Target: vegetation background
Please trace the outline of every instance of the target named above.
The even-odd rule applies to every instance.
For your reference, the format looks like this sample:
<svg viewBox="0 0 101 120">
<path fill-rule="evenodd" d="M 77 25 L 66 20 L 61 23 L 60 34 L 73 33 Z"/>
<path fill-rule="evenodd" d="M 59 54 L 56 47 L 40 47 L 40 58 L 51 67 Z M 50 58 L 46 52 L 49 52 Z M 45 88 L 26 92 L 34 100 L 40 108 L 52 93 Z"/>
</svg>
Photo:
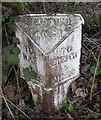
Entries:
<svg viewBox="0 0 101 120">
<path fill-rule="evenodd" d="M 37 120 L 35 119 L 47 120 L 51 119 L 56 120 L 68 120 L 66 119 L 75 120 L 101 120 L 101 2 L 94 2 L 90 3 L 86 2 L 83 3 L 78 1 L 76 2 L 22 2 L 13 2 L 15 3 L 3 2 L 2 5 L 2 49 L 3 47 L 2 54 L 2 74 L 3 72 L 2 81 L 2 88 L 0 97 L 3 98 L 2 101 L 2 119 L 4 120 L 17 119 L 28 119 Z M 85 21 L 85 25 L 83 27 L 83 32 L 82 55 L 82 70 L 81 75 L 76 82 L 76 86 L 75 91 L 72 90 L 72 86 L 70 86 L 70 89 L 66 98 L 66 100 L 64 100 L 65 105 L 61 109 L 57 111 L 53 111 L 52 113 L 48 113 L 42 109 L 41 105 L 35 106 L 33 101 L 32 100 L 31 94 L 29 90 L 25 80 L 21 79 L 19 75 L 19 70 L 18 61 L 19 63 L 18 55 L 20 54 L 20 50 L 16 46 L 19 42 L 17 38 L 15 36 L 15 26 L 14 22 L 18 20 L 18 15 L 21 14 L 27 14 L 32 14 L 36 13 L 40 14 L 47 13 L 45 14 L 60 13 L 64 13 L 69 14 L 78 13 L 82 15 Z M 0 110 L 1 108 L 1 101 L 0 103 Z"/>
</svg>

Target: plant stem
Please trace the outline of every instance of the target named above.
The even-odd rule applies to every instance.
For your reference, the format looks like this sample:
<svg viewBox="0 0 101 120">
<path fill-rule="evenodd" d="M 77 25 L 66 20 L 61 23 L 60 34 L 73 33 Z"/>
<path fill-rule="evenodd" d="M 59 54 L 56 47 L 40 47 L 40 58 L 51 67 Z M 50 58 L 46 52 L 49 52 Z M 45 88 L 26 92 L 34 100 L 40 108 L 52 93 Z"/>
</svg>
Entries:
<svg viewBox="0 0 101 120">
<path fill-rule="evenodd" d="M 8 34 L 6 28 L 6 26 L 4 26 L 5 33 L 7 40 L 7 44 L 10 45 L 9 39 L 8 38 Z"/>
<path fill-rule="evenodd" d="M 99 47 L 99 53 L 96 66 L 93 78 L 92 83 L 90 94 L 90 98 L 89 99 L 91 104 L 92 98 L 93 88 L 96 75 L 97 70 L 98 68 L 100 56 L 100 51 L 101 53 L 100 49 L 101 50 Z"/>
<path fill-rule="evenodd" d="M 15 118 L 7 102 L 5 97 L 2 92 L 2 90 L 1 90 L 0 90 L 2 95 L 2 99 L 3 98 L 8 110 L 9 110 L 10 113 L 13 119 L 15 120 Z M 1 86 L 0 88 L 1 89 Z M 0 94 L 0 96 L 1 96 L 1 95 Z"/>
<path fill-rule="evenodd" d="M 4 97 L 4 99 L 17 109 L 25 116 L 30 120 L 31 120 L 23 111 L 10 101 Z M 0 95 L 0 96 L 2 99 L 4 95 L 2 95 L 4 94 Z"/>
<path fill-rule="evenodd" d="M 6 86 L 8 82 L 8 79 L 10 75 L 12 70 L 12 66 L 11 66 L 7 77 L 5 85 Z"/>
<path fill-rule="evenodd" d="M 17 83 L 17 88 L 20 98 L 21 99 L 22 99 L 20 90 L 19 81 L 15 67 L 14 65 L 13 68 L 14 70 Z"/>
</svg>

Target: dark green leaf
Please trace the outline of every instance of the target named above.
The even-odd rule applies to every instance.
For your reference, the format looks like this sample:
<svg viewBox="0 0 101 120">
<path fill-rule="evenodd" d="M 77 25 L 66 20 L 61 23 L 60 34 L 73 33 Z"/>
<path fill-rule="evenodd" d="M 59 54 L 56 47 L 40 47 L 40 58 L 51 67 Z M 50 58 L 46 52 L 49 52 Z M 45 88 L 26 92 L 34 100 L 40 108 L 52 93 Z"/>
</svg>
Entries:
<svg viewBox="0 0 101 120">
<path fill-rule="evenodd" d="M 20 49 L 18 47 L 14 47 L 12 50 L 13 53 L 17 55 L 21 54 L 20 53 Z"/>
<path fill-rule="evenodd" d="M 6 58 L 7 58 L 5 53 L 2 53 L 2 58 L 3 62 L 6 62 Z"/>
<path fill-rule="evenodd" d="M 24 74 L 28 74 L 29 72 L 29 68 L 26 68 L 23 70 Z"/>
<path fill-rule="evenodd" d="M 2 54 L 3 61 L 7 62 L 7 59 L 12 52 L 11 50 L 13 49 L 14 45 L 12 43 L 12 45 L 5 47 Z"/>
<path fill-rule="evenodd" d="M 94 66 L 93 65 L 90 69 L 90 73 L 93 74 L 95 73 L 95 71 L 96 67 Z M 96 73 L 96 76 L 100 74 L 101 74 L 101 70 L 97 70 Z"/>
<path fill-rule="evenodd" d="M 7 58 L 8 58 L 11 51 L 9 48 L 5 48 L 2 54 L 2 58 L 4 62 L 7 62 Z"/>
<path fill-rule="evenodd" d="M 27 81 L 31 81 L 29 80 L 33 79 L 37 78 L 37 74 L 33 71 L 30 71 L 29 68 L 26 68 L 22 71 L 24 72 L 24 76 Z"/>
<path fill-rule="evenodd" d="M 11 47 L 9 46 L 8 48 L 8 46 L 4 48 L 3 52 L 9 54 L 11 51 Z"/>
<path fill-rule="evenodd" d="M 15 54 L 9 54 L 9 55 L 7 59 L 7 63 L 10 65 L 17 65 L 19 61 L 18 56 Z"/>
<path fill-rule="evenodd" d="M 14 22 L 18 22 L 19 20 L 19 16 L 14 16 Z"/>
<path fill-rule="evenodd" d="M 74 107 L 72 103 L 69 103 L 68 107 L 68 111 L 71 112 L 75 111 L 74 110 Z"/>
<path fill-rule="evenodd" d="M 4 73 L 3 73 L 4 75 L 5 71 L 7 71 L 9 65 L 5 62 L 3 62 L 2 65 L 2 69 Z"/>
<path fill-rule="evenodd" d="M 101 75 L 101 70 L 98 70 L 96 73 L 96 75 Z"/>
<path fill-rule="evenodd" d="M 96 67 L 94 66 L 93 65 L 90 69 L 91 74 L 94 74 L 95 70 Z"/>
<path fill-rule="evenodd" d="M 13 32 L 14 32 L 15 28 L 15 26 L 14 22 L 10 21 L 8 23 L 7 21 L 7 26 L 10 31 Z"/>
<path fill-rule="evenodd" d="M 37 76 L 37 75 L 34 71 L 30 71 L 29 76 L 30 74 L 31 79 L 35 79 Z"/>
<path fill-rule="evenodd" d="M 19 44 L 20 43 L 18 38 L 14 37 L 13 38 L 13 43 Z"/>
</svg>

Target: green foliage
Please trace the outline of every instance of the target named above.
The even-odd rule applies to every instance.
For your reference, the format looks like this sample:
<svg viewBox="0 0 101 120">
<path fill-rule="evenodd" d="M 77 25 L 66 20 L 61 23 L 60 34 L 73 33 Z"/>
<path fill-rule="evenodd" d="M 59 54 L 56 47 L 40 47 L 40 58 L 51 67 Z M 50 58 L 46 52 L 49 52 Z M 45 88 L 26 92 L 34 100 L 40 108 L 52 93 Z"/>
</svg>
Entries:
<svg viewBox="0 0 101 120">
<path fill-rule="evenodd" d="M 14 0 L 14 2 L 3 2 L 3 6 L 7 6 L 7 7 L 12 9 L 13 11 L 13 13 L 17 14 L 21 14 L 25 13 L 24 8 L 23 2 L 24 4 L 23 0 Z"/>
<path fill-rule="evenodd" d="M 17 2 L 13 3 L 14 7 L 20 10 L 20 9 L 23 10 L 24 10 L 24 4 L 23 6 L 24 2 L 23 0 L 17 0 Z"/>
<path fill-rule="evenodd" d="M 18 56 L 20 53 L 20 49 L 15 45 L 18 44 L 19 44 L 19 40 L 15 37 L 15 22 L 19 20 L 19 16 L 13 15 L 14 16 L 10 15 L 13 13 L 10 14 L 10 12 L 6 12 L 8 13 L 4 13 L 1 18 L 2 22 L 2 27 L 4 32 L 3 33 L 5 39 L 3 39 L 3 44 L 2 59 L 2 71 L 3 73 L 2 78 L 2 82 L 5 83 L 6 83 L 7 79 L 8 79 L 9 73 L 10 70 L 12 65 L 14 65 L 14 66 L 18 64 L 19 61 Z M 12 5 L 8 3 L 8 4 L 12 6 Z"/>
<path fill-rule="evenodd" d="M 8 79 L 9 66 L 3 59 L 2 68 L 2 74 L 3 72 L 2 77 L 2 82 L 5 83 L 6 83 L 7 77 Z M 3 57 L 3 56 L 2 55 L 2 57 Z"/>
<path fill-rule="evenodd" d="M 37 74 L 33 71 L 32 71 L 28 68 L 26 68 L 22 71 L 24 72 L 24 76 L 27 81 L 31 81 L 29 80 L 33 79 L 37 78 Z"/>
<path fill-rule="evenodd" d="M 70 102 L 68 98 L 66 98 L 66 104 L 65 113 L 70 112 L 70 113 L 74 111 L 74 107 L 72 103 Z"/>
<path fill-rule="evenodd" d="M 18 38 L 14 37 L 13 38 L 13 43 L 15 44 L 19 44 L 20 43 Z"/>
<path fill-rule="evenodd" d="M 19 61 L 18 56 L 20 53 L 20 49 L 18 47 L 14 46 L 14 44 L 11 45 L 4 48 L 2 56 L 3 60 L 3 62 L 9 65 L 17 65 Z"/>
<path fill-rule="evenodd" d="M 8 78 L 9 71 L 11 67 L 12 64 L 13 66 L 17 65 L 19 61 L 18 56 L 20 53 L 20 49 L 14 44 L 12 44 L 3 48 L 2 57 L 2 71 L 3 73 L 2 78 L 2 82 L 5 83 L 6 83 L 6 82 Z"/>
<path fill-rule="evenodd" d="M 69 103 L 68 107 L 67 107 L 69 112 L 73 112 L 74 111 L 74 107 L 72 103 Z"/>
<path fill-rule="evenodd" d="M 101 74 L 101 70 L 97 70 L 96 73 L 95 72 L 96 67 L 97 66 L 94 66 L 90 67 L 90 73 L 93 74 L 95 73 L 96 74 L 96 76 Z"/>
<path fill-rule="evenodd" d="M 15 28 L 15 22 L 19 20 L 19 17 L 17 16 L 9 16 L 8 19 L 7 24 L 6 22 L 7 26 L 8 29 L 10 33 L 11 31 L 11 33 L 14 32 Z"/>
<path fill-rule="evenodd" d="M 20 53 L 20 49 L 18 47 L 14 47 L 12 50 L 12 51 L 15 55 L 19 55 Z"/>
<path fill-rule="evenodd" d="M 24 7 L 31 8 L 32 6 L 32 2 L 23 2 Z"/>
<path fill-rule="evenodd" d="M 19 61 L 18 56 L 15 54 L 9 54 L 9 57 L 7 59 L 7 63 L 10 65 L 17 65 Z"/>
<path fill-rule="evenodd" d="M 13 21 L 9 21 L 8 23 L 7 21 L 7 26 L 10 31 L 10 32 L 14 32 L 15 28 L 15 23 L 14 25 Z"/>
</svg>

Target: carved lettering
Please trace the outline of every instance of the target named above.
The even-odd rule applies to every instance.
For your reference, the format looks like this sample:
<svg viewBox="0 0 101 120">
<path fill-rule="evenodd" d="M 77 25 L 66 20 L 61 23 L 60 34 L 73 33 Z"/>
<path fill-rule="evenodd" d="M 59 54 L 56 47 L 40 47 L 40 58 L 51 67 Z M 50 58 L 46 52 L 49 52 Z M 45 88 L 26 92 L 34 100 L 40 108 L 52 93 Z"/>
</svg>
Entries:
<svg viewBox="0 0 101 120">
<path fill-rule="evenodd" d="M 66 27 L 67 29 L 67 24 L 71 24 L 71 22 L 68 18 L 68 17 L 63 18 L 53 17 L 52 16 L 48 18 L 42 17 L 38 18 L 34 18 L 33 21 L 34 26 L 33 29 L 34 33 L 33 31 L 34 35 L 32 36 L 39 39 L 42 39 L 44 36 L 44 38 L 49 37 L 53 37 L 57 35 L 61 35 L 61 37 L 63 37 L 63 33 L 65 30 Z"/>
<path fill-rule="evenodd" d="M 72 46 L 70 44 L 69 46 L 61 48 L 60 51 L 60 55 L 58 56 L 63 56 L 67 54 L 67 53 L 72 51 Z"/>
<path fill-rule="evenodd" d="M 51 79 L 55 82 L 58 82 L 66 79 L 72 77 L 75 73 L 75 69 L 71 69 L 71 70 L 61 74 L 54 77 Z"/>
<path fill-rule="evenodd" d="M 47 18 L 43 17 L 38 18 L 37 20 L 37 18 L 35 19 L 34 17 L 33 24 L 38 25 L 48 25 L 46 26 L 51 25 L 55 24 L 53 25 L 66 24 L 70 24 L 71 23 L 70 19 L 67 18 L 69 17 L 61 18 L 55 17 L 55 18 L 51 16 L 52 17 Z"/>
<path fill-rule="evenodd" d="M 55 58 L 50 60 L 49 62 L 52 66 L 62 64 L 60 63 L 68 62 L 66 61 L 71 60 L 77 58 L 77 53 L 75 52 L 71 52 L 71 53 L 64 56 L 57 57 Z"/>
</svg>

